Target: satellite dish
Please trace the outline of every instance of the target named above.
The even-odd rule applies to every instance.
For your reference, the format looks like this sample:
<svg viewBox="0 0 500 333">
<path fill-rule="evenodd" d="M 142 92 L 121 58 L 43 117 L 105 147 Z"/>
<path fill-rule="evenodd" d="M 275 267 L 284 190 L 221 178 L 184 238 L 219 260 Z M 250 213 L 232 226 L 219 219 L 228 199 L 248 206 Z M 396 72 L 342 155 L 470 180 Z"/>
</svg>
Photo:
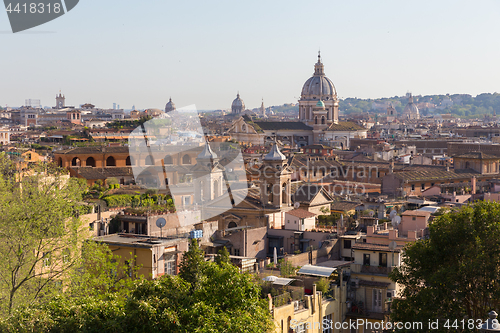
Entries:
<svg viewBox="0 0 500 333">
<path fill-rule="evenodd" d="M 166 221 L 165 218 L 160 218 L 158 219 L 157 219 L 156 223 L 157 227 L 161 229 L 162 228 L 166 225 Z"/>
<path fill-rule="evenodd" d="M 390 217 L 391 219 L 395 217 L 397 215 L 397 211 L 396 210 L 392 210 L 390 213 Z"/>
<path fill-rule="evenodd" d="M 394 251 L 396 249 L 397 245 L 398 244 L 394 241 L 391 241 L 389 244 L 389 249 L 390 251 Z"/>
<path fill-rule="evenodd" d="M 299 202 L 295 202 L 294 204 L 294 208 L 297 209 L 300 207 L 300 203 Z"/>
</svg>

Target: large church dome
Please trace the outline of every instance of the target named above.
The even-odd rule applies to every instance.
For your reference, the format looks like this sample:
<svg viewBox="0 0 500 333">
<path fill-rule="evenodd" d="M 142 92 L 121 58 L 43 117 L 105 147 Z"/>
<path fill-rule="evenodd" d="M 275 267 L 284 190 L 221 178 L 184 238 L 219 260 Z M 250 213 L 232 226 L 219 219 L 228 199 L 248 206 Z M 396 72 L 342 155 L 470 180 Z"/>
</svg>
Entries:
<svg viewBox="0 0 500 333">
<path fill-rule="evenodd" d="M 324 67 L 321 61 L 320 55 L 318 55 L 318 61 L 315 65 L 315 71 L 312 77 L 307 80 L 303 86 L 301 96 L 302 99 L 316 99 L 327 100 L 332 99 L 337 95 L 335 87 L 333 83 L 330 79 L 325 76 L 324 71 Z"/>
<path fill-rule="evenodd" d="M 237 95 L 237 98 L 233 100 L 231 109 L 232 111 L 232 113 L 240 113 L 245 111 L 245 105 L 243 101 L 240 97 L 239 92 Z"/>
<path fill-rule="evenodd" d="M 171 98 L 170 98 L 168 103 L 166 104 L 165 109 L 165 113 L 166 113 L 176 110 L 176 107 L 174 103 L 173 103 Z"/>
<path fill-rule="evenodd" d="M 419 117 L 419 110 L 415 103 L 414 103 L 412 94 L 410 93 L 407 94 L 408 99 L 408 103 L 405 107 L 403 113 L 404 116 L 410 119 L 418 119 Z"/>
</svg>

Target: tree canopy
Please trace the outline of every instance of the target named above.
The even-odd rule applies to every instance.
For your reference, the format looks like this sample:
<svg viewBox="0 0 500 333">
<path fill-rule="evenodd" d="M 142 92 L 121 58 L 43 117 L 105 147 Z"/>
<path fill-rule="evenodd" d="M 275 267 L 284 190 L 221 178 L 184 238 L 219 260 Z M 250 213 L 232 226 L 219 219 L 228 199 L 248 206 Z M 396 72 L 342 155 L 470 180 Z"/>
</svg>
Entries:
<svg viewBox="0 0 500 333">
<path fill-rule="evenodd" d="M 274 327 L 266 301 L 260 298 L 260 286 L 253 281 L 253 276 L 249 274 L 241 274 L 238 268 L 227 262 L 224 253 L 218 263 L 204 261 L 202 253 L 195 240 L 185 256 L 183 274 L 177 276 L 165 275 L 155 280 L 137 280 L 130 288 L 130 294 L 126 297 L 118 297 L 116 293 L 106 292 L 99 296 L 93 295 L 75 298 L 55 297 L 48 302 L 36 307 L 28 307 L 17 310 L 10 319 L 0 322 L 0 332 L 97 332 L 110 331 L 118 333 L 123 332 L 204 332 L 253 333 L 270 332 Z M 197 268 L 200 274 L 193 275 L 187 268 L 190 264 Z M 192 281 L 186 281 L 183 276 Z M 192 283 L 197 284 L 194 289 Z"/>
<path fill-rule="evenodd" d="M 60 170 L 48 165 L 41 165 L 20 173 L 13 173 L 11 164 L 6 156 L 2 155 L 0 159 L 0 255 L 2 259 L 0 266 L 0 312 L 10 312 L 17 305 L 35 301 L 54 288 L 60 286 L 61 277 L 76 264 L 79 257 L 79 246 L 86 231 L 77 217 L 83 208 L 81 204 L 81 195 L 84 185 L 76 179 L 62 174 Z"/>
<path fill-rule="evenodd" d="M 500 309 L 500 203 L 492 202 L 477 202 L 457 210 L 453 210 L 438 217 L 429 225 L 430 235 L 428 239 L 418 241 L 406 248 L 402 265 L 391 273 L 391 278 L 404 287 L 402 298 L 393 300 L 391 319 L 395 321 L 410 322 L 424 322 L 439 320 L 440 330 L 431 330 L 435 332 L 447 332 L 451 329 L 445 327 L 446 320 L 474 320 L 484 319 L 489 311 Z"/>
</svg>

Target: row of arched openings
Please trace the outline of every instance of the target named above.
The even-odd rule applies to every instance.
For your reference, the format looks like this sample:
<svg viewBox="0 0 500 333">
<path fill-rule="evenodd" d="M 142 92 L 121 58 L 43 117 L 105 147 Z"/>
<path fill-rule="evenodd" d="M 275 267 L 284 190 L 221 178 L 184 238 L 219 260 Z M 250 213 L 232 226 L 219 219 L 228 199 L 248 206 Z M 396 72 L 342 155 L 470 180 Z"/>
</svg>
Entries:
<svg viewBox="0 0 500 333">
<path fill-rule="evenodd" d="M 112 156 L 107 157 L 105 162 L 105 166 L 108 167 L 116 166 L 116 159 Z M 96 160 L 92 157 L 88 157 L 85 161 L 85 166 L 96 167 Z M 154 156 L 148 155 L 145 160 L 145 165 L 155 165 Z M 182 164 L 191 164 L 191 157 L 186 153 L 182 158 Z M 173 161 L 172 156 L 166 155 L 163 160 L 165 165 L 172 165 Z M 81 166 L 81 161 L 79 157 L 74 157 L 71 162 L 71 166 Z M 126 159 L 126 166 L 130 166 L 135 165 L 134 161 L 132 157 L 128 156 Z M 62 158 L 58 158 L 58 165 L 62 167 L 63 163 L 62 162 Z"/>
</svg>

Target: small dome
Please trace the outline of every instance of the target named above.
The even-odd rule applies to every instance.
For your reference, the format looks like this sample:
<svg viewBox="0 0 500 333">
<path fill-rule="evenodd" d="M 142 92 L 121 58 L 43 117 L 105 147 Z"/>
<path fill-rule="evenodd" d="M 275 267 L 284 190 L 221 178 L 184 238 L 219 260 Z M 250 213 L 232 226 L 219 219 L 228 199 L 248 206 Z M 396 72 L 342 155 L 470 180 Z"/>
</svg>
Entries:
<svg viewBox="0 0 500 333">
<path fill-rule="evenodd" d="M 419 113 L 418 107 L 413 103 L 409 103 L 405 106 L 404 113 L 408 113 L 417 114 Z"/>
<path fill-rule="evenodd" d="M 413 101 L 413 98 L 410 92 L 409 94 L 407 94 L 408 99 L 408 103 L 405 107 L 403 113 L 409 115 L 419 115 L 419 110 L 418 108 Z"/>
<path fill-rule="evenodd" d="M 280 152 L 278 148 L 276 143 L 275 143 L 272 148 L 270 152 L 265 156 L 263 160 L 266 161 L 281 161 L 286 160 L 286 156 Z"/>
<path fill-rule="evenodd" d="M 319 100 L 317 104 L 316 105 L 316 106 L 321 108 L 325 108 L 325 105 L 322 100 Z"/>
<path fill-rule="evenodd" d="M 166 113 L 172 111 L 176 110 L 176 107 L 174 103 L 173 103 L 171 98 L 170 98 L 168 103 L 167 103 L 165 107 L 165 111 Z"/>
<path fill-rule="evenodd" d="M 239 92 L 237 95 L 237 98 L 233 100 L 231 109 L 232 111 L 232 113 L 240 113 L 244 111 L 245 109 L 245 105 L 243 101 L 240 97 Z"/>
</svg>

